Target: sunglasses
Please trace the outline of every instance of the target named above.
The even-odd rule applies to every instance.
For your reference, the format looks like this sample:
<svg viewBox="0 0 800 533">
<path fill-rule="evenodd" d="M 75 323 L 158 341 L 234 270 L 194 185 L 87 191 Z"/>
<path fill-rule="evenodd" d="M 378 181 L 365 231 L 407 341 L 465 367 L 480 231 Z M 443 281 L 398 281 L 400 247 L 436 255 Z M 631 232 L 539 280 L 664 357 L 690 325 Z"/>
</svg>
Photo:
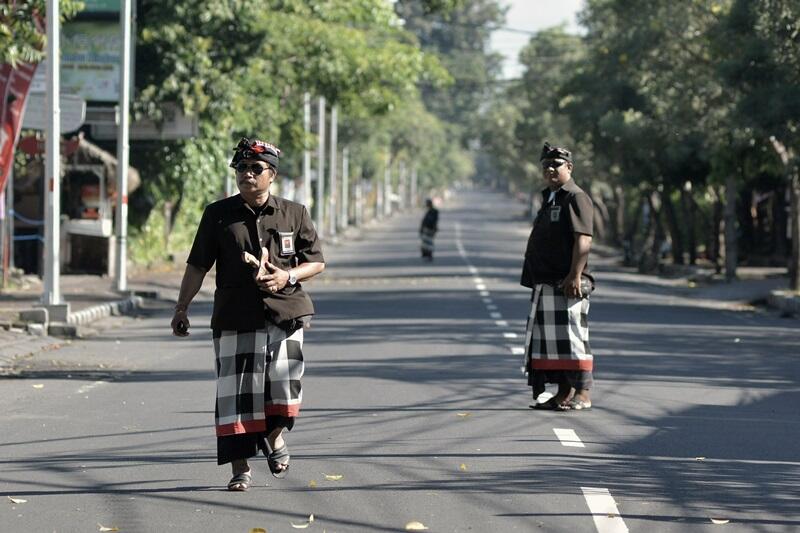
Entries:
<svg viewBox="0 0 800 533">
<path fill-rule="evenodd" d="M 548 160 L 542 161 L 542 167 L 543 169 L 552 168 L 556 169 L 565 164 L 567 162 L 564 160 L 560 159 L 556 159 L 554 160 Z"/>
<path fill-rule="evenodd" d="M 235 166 L 235 170 L 239 173 L 244 173 L 251 169 L 255 175 L 259 175 L 270 167 L 267 165 L 262 165 L 259 163 L 250 163 L 240 162 Z"/>
</svg>

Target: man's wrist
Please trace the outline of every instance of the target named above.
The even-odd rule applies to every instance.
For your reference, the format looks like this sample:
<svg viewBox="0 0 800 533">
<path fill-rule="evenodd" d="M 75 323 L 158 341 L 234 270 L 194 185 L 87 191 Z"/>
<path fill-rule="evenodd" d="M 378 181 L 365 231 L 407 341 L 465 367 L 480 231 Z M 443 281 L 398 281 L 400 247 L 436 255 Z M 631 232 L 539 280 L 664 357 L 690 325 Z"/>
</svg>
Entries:
<svg viewBox="0 0 800 533">
<path fill-rule="evenodd" d="M 293 286 L 297 284 L 297 278 L 295 274 L 292 269 L 290 269 L 286 271 L 288 276 L 287 283 L 288 285 Z"/>
<path fill-rule="evenodd" d="M 184 304 L 179 302 L 178 304 L 177 302 L 174 308 L 175 312 L 183 312 L 183 313 L 187 312 L 188 308 L 188 304 Z"/>
</svg>

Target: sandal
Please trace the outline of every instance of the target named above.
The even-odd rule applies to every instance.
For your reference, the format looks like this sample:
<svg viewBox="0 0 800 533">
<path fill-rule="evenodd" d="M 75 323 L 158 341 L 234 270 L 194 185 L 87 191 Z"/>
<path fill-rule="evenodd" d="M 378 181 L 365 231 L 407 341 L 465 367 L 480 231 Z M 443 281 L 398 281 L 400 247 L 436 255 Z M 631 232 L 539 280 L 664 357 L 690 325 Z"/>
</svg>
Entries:
<svg viewBox="0 0 800 533">
<path fill-rule="evenodd" d="M 538 410 L 563 410 L 563 404 L 558 403 L 555 399 L 555 397 L 552 397 L 545 402 L 541 403 L 536 403 L 535 405 L 529 406 L 533 409 Z"/>
<path fill-rule="evenodd" d="M 576 400 L 572 399 L 566 406 L 568 410 L 588 410 L 592 408 L 592 404 L 591 401 L 580 400 Z"/>
<path fill-rule="evenodd" d="M 284 440 L 284 444 L 279 448 L 275 449 L 267 455 L 267 460 L 269 468 L 273 476 L 280 479 L 284 478 L 286 476 L 289 466 L 289 460 L 290 456 L 287 445 Z M 285 467 L 282 469 L 277 468 L 279 465 Z"/>
<path fill-rule="evenodd" d="M 240 473 L 233 476 L 227 486 L 228 491 L 242 491 L 240 492 L 248 491 L 252 482 L 252 477 L 249 471 L 248 472 Z"/>
</svg>

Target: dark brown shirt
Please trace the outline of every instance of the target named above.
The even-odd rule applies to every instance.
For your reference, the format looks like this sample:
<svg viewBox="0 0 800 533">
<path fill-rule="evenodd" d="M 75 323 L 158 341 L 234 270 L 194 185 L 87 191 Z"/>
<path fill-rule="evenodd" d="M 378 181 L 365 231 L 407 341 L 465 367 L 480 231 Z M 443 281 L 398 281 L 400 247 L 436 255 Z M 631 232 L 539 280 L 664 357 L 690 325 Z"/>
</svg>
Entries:
<svg viewBox="0 0 800 533">
<path fill-rule="evenodd" d="M 588 235 L 593 235 L 593 201 L 571 178 L 556 193 L 553 201 L 549 203 L 550 189 L 542 191 L 543 203 L 536 217 L 527 245 L 521 281 L 522 286 L 531 287 L 540 283 L 557 283 L 564 279 L 571 271 L 572 254 L 576 233 Z M 589 275 L 588 262 L 583 273 Z"/>
<path fill-rule="evenodd" d="M 311 315 L 315 312 L 311 300 L 298 283 L 293 287 L 288 285 L 276 294 L 260 290 L 254 280 L 253 269 L 242 261 L 242 253 L 246 251 L 260 259 L 262 246 L 269 250 L 269 262 L 285 271 L 306 262 L 324 262 L 320 244 L 308 213 L 303 205 L 271 195 L 265 205 L 254 211 L 239 194 L 208 205 L 204 210 L 187 263 L 207 271 L 216 263 L 216 287 L 211 325 L 211 329 L 236 330 L 251 330 L 264 328 L 267 319 L 279 325 L 284 325 L 299 317 Z"/>
</svg>

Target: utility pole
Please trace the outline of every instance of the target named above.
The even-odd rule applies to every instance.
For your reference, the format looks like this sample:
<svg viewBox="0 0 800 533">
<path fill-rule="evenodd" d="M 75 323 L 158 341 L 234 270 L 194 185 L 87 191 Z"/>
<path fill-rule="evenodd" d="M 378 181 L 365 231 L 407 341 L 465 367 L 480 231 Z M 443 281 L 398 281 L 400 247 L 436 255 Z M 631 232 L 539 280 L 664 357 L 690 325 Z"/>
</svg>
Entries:
<svg viewBox="0 0 800 533">
<path fill-rule="evenodd" d="M 129 144 L 129 109 L 130 87 L 131 49 L 131 0 L 122 0 L 122 11 L 120 15 L 120 22 L 122 29 L 122 62 L 120 70 L 119 123 L 118 130 L 117 161 L 117 201 L 116 210 L 117 250 L 116 271 L 117 291 L 122 292 L 127 290 L 127 245 Z"/>
<path fill-rule="evenodd" d="M 349 222 L 349 148 L 344 146 L 342 153 L 342 184 L 341 205 L 340 224 L 343 229 L 347 229 Z"/>
<path fill-rule="evenodd" d="M 60 278 L 60 114 L 60 16 L 58 0 L 47 0 L 46 9 L 46 28 L 47 42 L 46 46 L 47 66 L 46 142 L 45 175 L 45 236 L 44 281 L 42 303 L 47 306 L 61 305 Z"/>
<path fill-rule="evenodd" d="M 316 231 L 321 238 L 324 234 L 324 183 L 325 179 L 324 172 L 325 129 L 325 118 L 326 106 L 324 97 L 319 97 L 318 104 L 318 141 L 317 170 L 317 186 L 315 207 L 316 223 Z"/>
<path fill-rule="evenodd" d="M 337 232 L 337 209 L 336 204 L 337 188 L 337 178 L 336 173 L 337 169 L 338 119 L 338 110 L 336 105 L 331 105 L 330 130 L 330 155 L 329 170 L 329 204 L 328 208 L 329 220 L 329 234 L 333 237 Z"/>
<path fill-rule="evenodd" d="M 304 95 L 304 112 L 303 119 L 304 133 L 303 170 L 304 204 L 310 213 L 312 203 L 311 190 L 311 149 L 305 144 L 310 136 L 311 124 L 311 96 L 307 91 Z"/>
</svg>

